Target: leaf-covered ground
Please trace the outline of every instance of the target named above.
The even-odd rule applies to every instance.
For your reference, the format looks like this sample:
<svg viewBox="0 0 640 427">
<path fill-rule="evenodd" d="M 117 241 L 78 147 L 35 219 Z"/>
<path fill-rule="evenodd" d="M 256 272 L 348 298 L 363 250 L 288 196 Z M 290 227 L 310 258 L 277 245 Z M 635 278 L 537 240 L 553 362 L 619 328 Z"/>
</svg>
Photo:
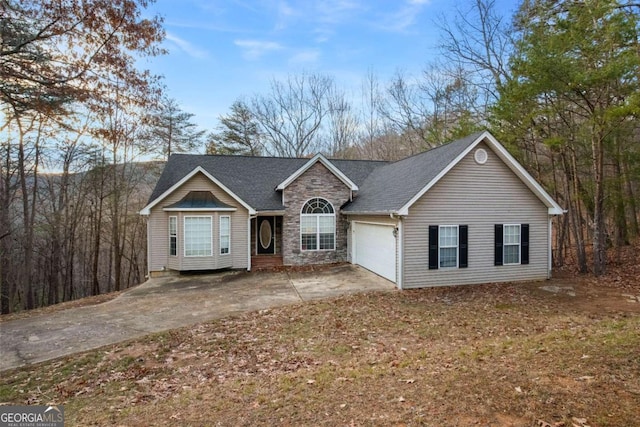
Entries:
<svg viewBox="0 0 640 427">
<path fill-rule="evenodd" d="M 604 279 L 566 277 L 549 282 L 456 287 L 355 295 L 248 314 L 163 333 L 52 362 L 4 373 L 0 381 L 0 402 L 19 404 L 64 403 L 67 425 L 179 425 L 183 426 L 288 425 L 364 426 L 383 425 L 470 426 L 640 426 L 640 289 L 637 253 L 631 253 L 631 263 L 613 267 L 612 273 Z"/>
</svg>

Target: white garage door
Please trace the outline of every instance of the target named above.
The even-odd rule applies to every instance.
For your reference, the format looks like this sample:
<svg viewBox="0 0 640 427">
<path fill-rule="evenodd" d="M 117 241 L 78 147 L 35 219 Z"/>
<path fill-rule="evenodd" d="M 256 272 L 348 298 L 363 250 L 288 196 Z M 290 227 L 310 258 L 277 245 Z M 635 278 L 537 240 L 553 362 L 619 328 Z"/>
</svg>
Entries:
<svg viewBox="0 0 640 427">
<path fill-rule="evenodd" d="M 370 224 L 366 223 L 354 222 L 353 245 L 353 263 L 361 266 L 376 273 L 377 274 L 394 282 L 396 281 L 396 249 L 395 238 L 393 234 L 394 227 L 388 225 Z"/>
</svg>

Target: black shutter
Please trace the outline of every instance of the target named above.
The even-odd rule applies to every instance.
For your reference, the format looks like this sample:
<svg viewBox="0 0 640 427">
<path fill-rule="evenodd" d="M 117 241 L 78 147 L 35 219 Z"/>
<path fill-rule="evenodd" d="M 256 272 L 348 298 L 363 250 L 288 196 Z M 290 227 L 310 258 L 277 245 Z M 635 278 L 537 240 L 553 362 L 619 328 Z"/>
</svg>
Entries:
<svg viewBox="0 0 640 427">
<path fill-rule="evenodd" d="M 429 244 L 428 242 L 429 249 L 428 258 L 429 256 L 429 269 L 438 269 L 438 256 L 439 234 L 438 236 L 439 228 L 437 225 L 429 225 Z"/>
<path fill-rule="evenodd" d="M 459 268 L 468 268 L 468 225 L 459 225 L 459 262 L 458 264 Z"/>
<path fill-rule="evenodd" d="M 529 264 L 529 224 L 521 224 L 521 264 Z"/>
<path fill-rule="evenodd" d="M 495 235 L 494 264 L 495 266 L 499 266 L 503 265 L 503 224 L 495 224 Z"/>
</svg>

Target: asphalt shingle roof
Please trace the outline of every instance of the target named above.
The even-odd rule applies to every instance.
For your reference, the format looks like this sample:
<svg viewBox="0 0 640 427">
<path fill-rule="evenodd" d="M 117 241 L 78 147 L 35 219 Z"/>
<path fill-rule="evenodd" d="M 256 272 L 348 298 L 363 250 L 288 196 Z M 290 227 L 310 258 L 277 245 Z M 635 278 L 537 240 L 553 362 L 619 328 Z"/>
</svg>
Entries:
<svg viewBox="0 0 640 427">
<path fill-rule="evenodd" d="M 232 206 L 226 204 L 217 199 L 210 191 L 190 191 L 183 199 L 173 204 L 165 207 L 167 208 L 180 209 L 199 209 L 232 208 Z"/>
<path fill-rule="evenodd" d="M 443 145 L 422 153 L 388 164 L 374 170 L 360 186 L 360 190 L 353 202 L 343 208 L 345 212 L 378 213 L 389 213 L 398 211 L 418 193 L 483 133 L 479 132 L 459 140 Z"/>
<path fill-rule="evenodd" d="M 467 137 L 393 163 L 378 161 L 354 160 L 329 160 L 360 188 L 353 201 L 341 209 L 347 212 L 378 213 L 397 212 L 482 134 L 477 133 Z M 257 211 L 283 210 L 281 195 L 275 188 L 306 163 L 310 159 L 267 157 L 205 155 L 172 154 L 169 159 L 149 200 L 154 201 L 197 167 L 200 166 Z"/>
<path fill-rule="evenodd" d="M 253 208 L 259 211 L 278 210 L 283 210 L 281 195 L 274 188 L 310 160 L 303 158 L 289 158 L 237 156 L 172 154 L 169 159 L 148 202 L 155 200 L 197 167 L 200 166 Z M 388 163 L 379 161 L 347 160 L 330 160 L 334 165 L 359 186 L 370 173 L 376 168 Z"/>
</svg>

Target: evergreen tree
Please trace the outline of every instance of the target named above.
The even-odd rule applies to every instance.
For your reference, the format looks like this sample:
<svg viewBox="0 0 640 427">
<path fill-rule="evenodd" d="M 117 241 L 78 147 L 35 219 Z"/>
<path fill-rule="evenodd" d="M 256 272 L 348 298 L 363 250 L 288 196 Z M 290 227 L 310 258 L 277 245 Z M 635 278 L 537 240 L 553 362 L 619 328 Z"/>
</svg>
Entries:
<svg viewBox="0 0 640 427">
<path fill-rule="evenodd" d="M 572 187 L 573 216 L 583 203 L 589 218 L 583 218 L 581 214 L 574 218 L 577 229 L 583 221 L 592 225 L 593 252 L 593 271 L 597 276 L 605 272 L 607 237 L 607 225 L 605 207 L 606 166 L 611 160 L 612 146 L 622 143 L 620 139 L 613 137 L 640 112 L 640 85 L 638 79 L 640 60 L 637 50 L 639 21 L 637 11 L 615 0 L 563 1 L 525 1 L 521 7 L 516 21 L 520 35 L 511 63 L 513 78 L 500 89 L 501 96 L 495 110 L 496 123 L 505 140 L 517 142 L 536 134 L 550 148 L 561 153 L 561 159 L 567 166 L 565 171 L 568 187 Z M 585 168 L 581 174 L 581 163 Z"/>
<path fill-rule="evenodd" d="M 198 129 L 196 124 L 191 121 L 194 114 L 182 111 L 175 100 L 170 98 L 165 97 L 157 109 L 146 118 L 147 129 L 143 137 L 150 145 L 154 149 L 160 151 L 168 158 L 172 153 L 179 152 L 188 152 L 192 151 L 203 144 L 203 138 L 205 131 Z"/>
<path fill-rule="evenodd" d="M 259 126 L 247 105 L 238 99 L 231 107 L 231 112 L 224 116 L 220 116 L 219 121 L 218 132 L 213 132 L 208 135 L 207 140 L 207 154 L 246 155 L 257 156 L 262 154 L 262 144 Z"/>
</svg>

